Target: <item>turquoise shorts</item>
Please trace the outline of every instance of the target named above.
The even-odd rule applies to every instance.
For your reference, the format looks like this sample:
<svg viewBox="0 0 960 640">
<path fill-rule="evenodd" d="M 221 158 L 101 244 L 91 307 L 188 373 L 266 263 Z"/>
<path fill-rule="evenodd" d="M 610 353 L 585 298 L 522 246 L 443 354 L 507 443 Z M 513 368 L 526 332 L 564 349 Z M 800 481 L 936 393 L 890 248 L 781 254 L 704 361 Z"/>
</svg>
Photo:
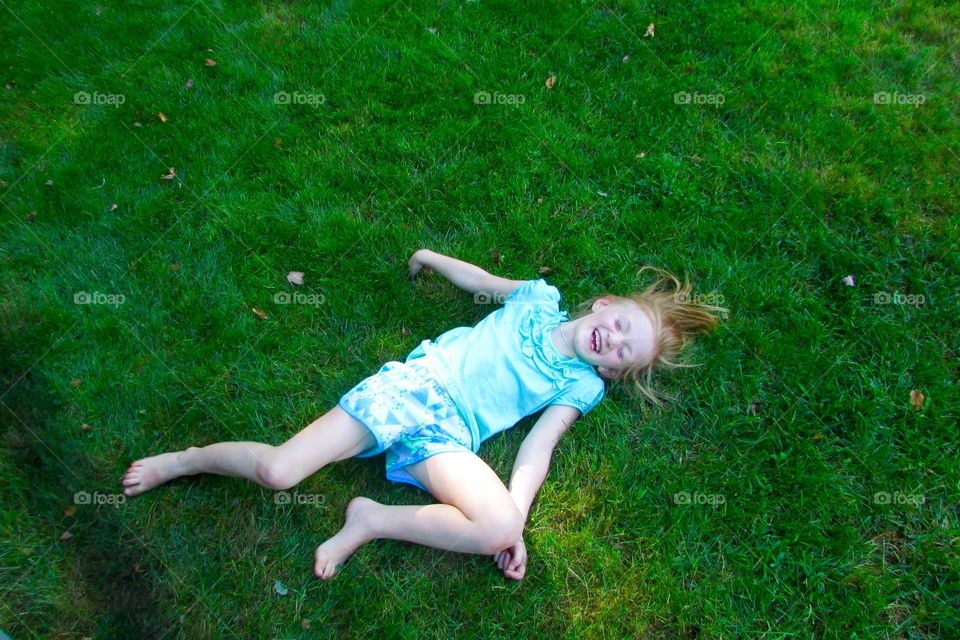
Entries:
<svg viewBox="0 0 960 640">
<path fill-rule="evenodd" d="M 358 459 L 385 453 L 386 478 L 391 481 L 411 484 L 429 493 L 427 488 L 410 475 L 404 468 L 440 453 L 455 451 L 472 452 L 470 432 L 445 388 L 438 382 L 428 365 L 413 360 L 408 363 L 388 362 L 374 375 L 365 379 L 340 399 L 339 406 L 367 427 L 377 442 L 375 446 L 357 455 Z"/>
</svg>

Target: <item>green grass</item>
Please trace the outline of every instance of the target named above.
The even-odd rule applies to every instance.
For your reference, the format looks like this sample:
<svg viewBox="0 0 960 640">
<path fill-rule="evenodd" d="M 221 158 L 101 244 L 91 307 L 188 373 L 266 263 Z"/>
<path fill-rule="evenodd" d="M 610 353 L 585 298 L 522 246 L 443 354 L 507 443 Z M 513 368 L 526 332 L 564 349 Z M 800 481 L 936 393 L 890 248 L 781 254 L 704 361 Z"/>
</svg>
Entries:
<svg viewBox="0 0 960 640">
<path fill-rule="evenodd" d="M 937 1 L 676 3 L 342 2 L 0 2 L 0 295 L 0 627 L 14 638 L 394 637 L 707 638 L 947 638 L 960 636 L 958 417 L 958 197 L 958 6 Z M 337 463 L 301 484 L 299 491 L 323 495 L 320 507 L 275 505 L 271 492 L 235 479 L 206 477 L 180 481 L 120 506 L 72 505 L 74 492 L 113 494 L 126 464 L 138 456 L 222 440 L 283 441 L 331 406 L 355 382 L 449 328 L 474 323 L 490 310 L 437 278 L 411 284 L 404 273 L 407 257 L 428 246 L 513 278 L 534 278 L 544 266 L 569 307 L 591 296 L 638 287 L 637 268 L 647 263 L 690 275 L 699 292 L 720 294 L 732 313 L 720 329 L 690 353 L 703 366 L 659 378 L 680 403 L 656 410 L 616 390 L 562 439 L 528 524 L 529 567 L 523 582 L 506 581 L 487 557 L 448 554 L 392 540 L 368 544 L 328 583 L 312 578 L 312 550 L 341 526 L 343 507 L 355 494 L 394 504 L 431 502 L 430 495 L 384 481 L 382 457 Z M 506 480 L 529 420 L 484 445 L 481 454 Z M 289 270 L 307 272 L 300 292 L 324 295 L 320 306 L 273 304 Z M 80 291 L 123 294 L 121 306 L 73 304 Z M 523 96 L 523 105 L 476 105 L 478 91 Z M 923 295 L 923 305 L 874 303 L 878 292 Z M 274 103 L 280 91 L 324 96 L 321 105 Z M 73 103 L 75 93 L 124 96 L 121 105 Z M 723 496 L 723 504 L 676 504 L 677 492 Z M 674 103 L 676 92 L 724 97 L 722 105 Z M 924 97 L 922 105 L 875 103 L 877 92 Z M 878 504 L 877 492 L 924 499 Z M 910 407 L 914 388 L 927 395 L 922 411 Z M 275 579 L 290 587 L 285 598 L 273 594 Z"/>
</svg>

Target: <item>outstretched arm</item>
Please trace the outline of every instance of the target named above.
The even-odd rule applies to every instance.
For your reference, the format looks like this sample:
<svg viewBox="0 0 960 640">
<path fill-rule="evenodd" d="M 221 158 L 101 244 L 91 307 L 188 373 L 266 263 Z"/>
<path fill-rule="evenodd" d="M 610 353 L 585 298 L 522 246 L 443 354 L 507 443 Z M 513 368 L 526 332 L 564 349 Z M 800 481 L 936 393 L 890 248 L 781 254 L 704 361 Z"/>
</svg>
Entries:
<svg viewBox="0 0 960 640">
<path fill-rule="evenodd" d="M 542 485 L 548 473 L 553 451 L 561 436 L 581 414 L 576 408 L 564 405 L 552 405 L 546 408 L 521 445 L 512 471 L 509 490 L 518 508 L 526 521 L 536 493 Z M 519 580 L 525 574 L 526 551 L 522 538 L 517 543 L 495 555 L 494 559 L 507 577 Z"/>
<path fill-rule="evenodd" d="M 495 299 L 499 296 L 507 296 L 524 282 L 520 280 L 512 280 L 493 275 L 475 265 L 425 249 L 421 249 L 414 253 L 409 262 L 410 277 L 415 277 L 425 267 L 432 269 L 446 278 L 456 286 L 470 293 L 486 292 Z"/>
</svg>

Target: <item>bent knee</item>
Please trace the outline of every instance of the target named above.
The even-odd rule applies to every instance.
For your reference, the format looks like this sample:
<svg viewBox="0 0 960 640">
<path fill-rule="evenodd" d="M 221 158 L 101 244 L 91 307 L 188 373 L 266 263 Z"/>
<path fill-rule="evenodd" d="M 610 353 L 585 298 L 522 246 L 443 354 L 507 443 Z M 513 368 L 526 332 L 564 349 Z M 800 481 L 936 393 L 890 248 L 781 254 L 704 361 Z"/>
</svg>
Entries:
<svg viewBox="0 0 960 640">
<path fill-rule="evenodd" d="M 267 488 L 279 491 L 289 489 L 298 484 L 302 478 L 295 468 L 278 455 L 271 455 L 257 461 L 255 472 L 258 483 Z"/>
<path fill-rule="evenodd" d="M 522 536 L 524 525 L 524 518 L 518 509 L 514 508 L 498 514 L 482 522 L 483 532 L 483 539 L 486 546 L 483 553 L 494 554 L 510 546 L 519 540 Z"/>
</svg>

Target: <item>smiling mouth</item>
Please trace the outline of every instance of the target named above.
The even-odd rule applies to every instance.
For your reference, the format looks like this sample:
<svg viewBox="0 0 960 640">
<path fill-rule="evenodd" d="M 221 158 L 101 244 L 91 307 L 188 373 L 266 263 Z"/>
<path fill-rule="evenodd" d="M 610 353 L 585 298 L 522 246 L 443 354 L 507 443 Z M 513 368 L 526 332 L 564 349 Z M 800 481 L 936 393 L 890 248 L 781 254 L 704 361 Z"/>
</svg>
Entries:
<svg viewBox="0 0 960 640">
<path fill-rule="evenodd" d="M 596 353 L 600 353 L 601 342 L 599 332 L 596 328 L 592 335 L 592 348 Z"/>
</svg>

